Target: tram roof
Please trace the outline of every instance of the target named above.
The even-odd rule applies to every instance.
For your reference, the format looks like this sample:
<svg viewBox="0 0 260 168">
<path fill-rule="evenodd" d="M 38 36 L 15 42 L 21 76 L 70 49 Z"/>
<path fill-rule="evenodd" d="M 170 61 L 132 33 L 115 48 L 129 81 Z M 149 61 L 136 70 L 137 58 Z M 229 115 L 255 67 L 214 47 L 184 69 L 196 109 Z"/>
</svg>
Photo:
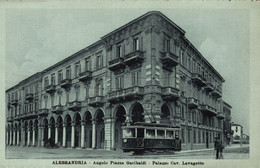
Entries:
<svg viewBox="0 0 260 168">
<path fill-rule="evenodd" d="M 177 126 L 168 125 L 170 124 L 165 124 L 151 123 L 137 122 L 132 125 L 129 126 L 140 126 L 151 127 L 155 127 L 170 128 L 181 128 Z"/>
</svg>

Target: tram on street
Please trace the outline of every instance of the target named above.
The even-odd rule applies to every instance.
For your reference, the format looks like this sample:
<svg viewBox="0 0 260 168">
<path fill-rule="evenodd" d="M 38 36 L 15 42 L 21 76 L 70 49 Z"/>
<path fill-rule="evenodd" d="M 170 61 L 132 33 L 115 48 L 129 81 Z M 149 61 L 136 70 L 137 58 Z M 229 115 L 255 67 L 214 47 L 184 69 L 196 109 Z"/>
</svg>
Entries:
<svg viewBox="0 0 260 168">
<path fill-rule="evenodd" d="M 152 123 L 147 123 L 137 122 L 132 125 L 122 127 L 123 134 L 122 141 L 122 148 L 124 152 L 129 152 L 133 151 L 135 154 L 139 154 L 143 153 L 147 151 L 153 152 L 160 151 L 180 151 L 181 149 L 181 141 L 179 137 L 181 131 L 180 127 L 176 127 L 171 125 Z"/>
</svg>

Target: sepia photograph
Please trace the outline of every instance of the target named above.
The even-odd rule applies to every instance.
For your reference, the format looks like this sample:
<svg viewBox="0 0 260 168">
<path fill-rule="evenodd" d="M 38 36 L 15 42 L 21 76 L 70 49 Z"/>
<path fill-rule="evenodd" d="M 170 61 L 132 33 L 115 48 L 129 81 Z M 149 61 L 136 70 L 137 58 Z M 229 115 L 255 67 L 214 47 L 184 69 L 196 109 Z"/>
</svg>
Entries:
<svg viewBox="0 0 260 168">
<path fill-rule="evenodd" d="M 97 3 L 77 3 L 72 7 L 68 7 L 62 2 L 50 6 L 28 3 L 18 6 L 5 2 L 4 14 L 4 47 L 3 58 L 4 68 L 2 74 L 4 79 L 2 101 L 4 111 L 2 119 L 2 142 L 4 166 L 64 166 L 105 167 L 123 166 L 148 167 L 152 166 L 177 167 L 193 166 L 206 167 L 225 162 L 241 167 L 253 162 L 251 153 L 252 143 L 252 125 L 250 117 L 252 113 L 250 85 L 252 49 L 251 5 L 244 7 L 208 7 L 203 8 L 196 4 L 185 7 L 182 3 L 162 1 L 162 7 L 156 7 L 159 1 L 153 3 L 143 2 L 143 7 L 133 7 L 141 2 L 134 3 L 119 1 L 107 6 L 108 2 Z"/>
</svg>

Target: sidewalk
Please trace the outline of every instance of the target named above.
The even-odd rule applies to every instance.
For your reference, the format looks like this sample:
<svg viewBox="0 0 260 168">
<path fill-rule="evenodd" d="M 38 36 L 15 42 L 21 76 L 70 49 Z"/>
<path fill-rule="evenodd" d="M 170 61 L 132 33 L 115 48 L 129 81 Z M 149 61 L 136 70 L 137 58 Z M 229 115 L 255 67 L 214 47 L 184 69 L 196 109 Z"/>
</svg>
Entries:
<svg viewBox="0 0 260 168">
<path fill-rule="evenodd" d="M 208 149 L 203 149 L 189 150 L 184 150 L 177 152 L 174 153 L 185 153 L 194 152 L 207 151 L 211 151 L 215 149 L 213 148 L 206 148 Z M 229 149 L 240 148 L 246 148 L 250 146 L 249 144 L 243 144 L 241 147 L 240 144 L 233 144 L 230 146 L 226 146 L 225 149 Z"/>
</svg>

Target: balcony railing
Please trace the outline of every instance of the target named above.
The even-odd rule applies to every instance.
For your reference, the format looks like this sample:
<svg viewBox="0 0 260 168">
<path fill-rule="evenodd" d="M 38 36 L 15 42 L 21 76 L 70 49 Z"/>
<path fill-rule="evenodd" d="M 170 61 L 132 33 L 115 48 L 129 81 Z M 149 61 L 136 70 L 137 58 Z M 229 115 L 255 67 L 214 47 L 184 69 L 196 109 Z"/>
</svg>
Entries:
<svg viewBox="0 0 260 168">
<path fill-rule="evenodd" d="M 33 94 L 31 93 L 27 93 L 26 96 L 26 100 L 30 100 L 28 101 L 33 100 Z"/>
<path fill-rule="evenodd" d="M 77 101 L 73 101 L 73 102 L 68 103 L 68 109 L 72 111 L 77 111 L 81 109 L 81 102 Z"/>
<path fill-rule="evenodd" d="M 20 121 L 21 119 L 21 115 L 17 114 L 14 118 L 15 121 Z"/>
<path fill-rule="evenodd" d="M 63 106 L 59 105 L 55 105 L 57 106 L 52 106 L 51 112 L 55 113 L 56 114 L 61 114 L 63 111 Z"/>
<path fill-rule="evenodd" d="M 215 87 L 213 91 L 211 93 L 212 96 L 218 98 L 222 97 L 222 94 L 220 90 Z"/>
<path fill-rule="evenodd" d="M 170 87 L 162 87 L 161 90 L 161 95 L 164 101 L 165 100 L 175 100 L 179 99 L 180 95 L 180 93 L 179 89 L 172 87 L 168 86 Z"/>
<path fill-rule="evenodd" d="M 199 104 L 198 100 L 192 97 L 191 97 L 189 98 L 188 99 L 188 107 L 192 109 L 195 108 L 197 108 Z"/>
<path fill-rule="evenodd" d="M 88 104 L 91 106 L 95 107 L 100 106 L 102 106 L 105 102 L 104 96 L 97 96 L 93 97 L 90 97 L 89 100 Z"/>
<path fill-rule="evenodd" d="M 16 99 L 15 99 L 11 101 L 11 105 L 16 106 L 18 104 L 18 100 Z"/>
<path fill-rule="evenodd" d="M 60 86 L 65 89 L 66 89 L 70 88 L 71 84 L 71 79 L 65 79 L 60 82 Z"/>
<path fill-rule="evenodd" d="M 207 92 L 210 92 L 214 90 L 213 84 L 212 84 L 209 82 L 207 82 L 205 88 L 204 86 L 204 90 Z"/>
<path fill-rule="evenodd" d="M 40 108 L 38 115 L 41 116 L 47 116 L 48 114 L 48 109 L 44 108 L 42 108 L 41 110 Z"/>
<path fill-rule="evenodd" d="M 161 52 L 161 56 L 160 59 L 163 64 L 163 68 L 167 68 L 167 69 L 171 68 L 170 69 L 178 65 L 179 61 L 179 56 L 177 56 L 177 55 L 173 53 L 168 51 L 169 52 Z"/>
<path fill-rule="evenodd" d="M 32 111 L 28 112 L 20 116 L 20 119 L 31 119 L 39 117 L 38 116 L 37 111 Z M 41 116 L 46 116 L 46 114 L 44 114 Z M 48 113 L 47 114 L 48 116 Z"/>
<path fill-rule="evenodd" d="M 142 63 L 142 62 L 144 58 L 143 54 L 144 52 L 139 50 L 135 50 L 137 51 L 134 51 L 126 55 L 125 54 L 124 61 L 128 66 L 132 66 L 133 65 Z"/>
<path fill-rule="evenodd" d="M 216 109 L 208 105 L 203 105 L 205 104 L 201 105 L 201 107 L 200 107 L 202 112 L 208 113 L 210 115 L 216 115 L 217 114 Z"/>
<path fill-rule="evenodd" d="M 79 81 L 83 82 L 87 82 L 87 81 L 91 80 L 92 76 L 92 72 L 90 71 L 86 71 L 79 74 Z"/>
<path fill-rule="evenodd" d="M 13 122 L 14 121 L 14 117 L 7 117 L 7 121 L 9 122 Z"/>
<path fill-rule="evenodd" d="M 130 87 L 125 89 L 121 89 L 116 91 L 109 92 L 108 95 L 108 101 L 112 103 L 123 101 L 125 101 L 134 99 L 138 99 L 142 97 L 143 97 L 144 93 L 144 88 L 140 86 L 133 86 L 135 87 Z"/>
<path fill-rule="evenodd" d="M 198 86 L 202 87 L 206 86 L 206 81 L 201 75 L 197 73 L 193 73 L 191 77 L 193 83 L 197 84 Z"/>
<path fill-rule="evenodd" d="M 55 85 L 51 84 L 52 85 L 49 85 L 45 87 L 45 91 L 50 94 L 54 93 L 55 91 Z"/>
<path fill-rule="evenodd" d="M 109 61 L 109 65 L 108 69 L 111 69 L 109 70 L 114 71 L 118 69 L 124 69 L 125 67 L 124 58 L 120 57 L 121 58 L 112 59 L 114 60 Z"/>
</svg>

